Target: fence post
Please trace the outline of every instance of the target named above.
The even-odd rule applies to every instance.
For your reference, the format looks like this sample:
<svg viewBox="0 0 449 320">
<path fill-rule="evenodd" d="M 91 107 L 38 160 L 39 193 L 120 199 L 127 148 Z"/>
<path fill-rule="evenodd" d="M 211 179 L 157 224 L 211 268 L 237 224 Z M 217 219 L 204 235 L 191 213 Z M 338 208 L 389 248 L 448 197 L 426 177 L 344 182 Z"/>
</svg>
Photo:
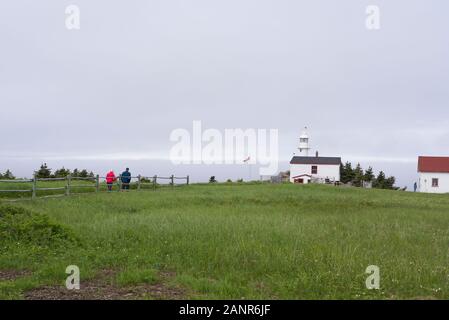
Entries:
<svg viewBox="0 0 449 320">
<path fill-rule="evenodd" d="M 186 180 L 186 184 L 189 185 L 189 175 L 187 175 Z"/>
<path fill-rule="evenodd" d="M 66 177 L 67 179 L 66 194 L 66 196 L 69 196 L 70 194 L 71 177 L 71 175 L 70 174 Z"/>
<path fill-rule="evenodd" d="M 99 184 L 100 186 L 99 181 L 99 176 L 97 173 L 96 178 L 96 192 L 99 192 Z"/>
<path fill-rule="evenodd" d="M 154 175 L 153 180 L 153 189 L 155 190 L 156 189 L 157 181 L 157 175 Z"/>
<path fill-rule="evenodd" d="M 137 190 L 140 190 L 141 188 L 141 175 L 139 174 L 137 178 L 138 178 L 137 185 Z"/>
<path fill-rule="evenodd" d="M 33 177 L 32 193 L 32 199 L 35 199 L 36 197 L 37 181 L 36 174 L 34 174 Z"/>
<path fill-rule="evenodd" d="M 170 178 L 171 180 L 171 186 L 173 189 L 174 185 L 174 175 L 172 174 Z"/>
</svg>

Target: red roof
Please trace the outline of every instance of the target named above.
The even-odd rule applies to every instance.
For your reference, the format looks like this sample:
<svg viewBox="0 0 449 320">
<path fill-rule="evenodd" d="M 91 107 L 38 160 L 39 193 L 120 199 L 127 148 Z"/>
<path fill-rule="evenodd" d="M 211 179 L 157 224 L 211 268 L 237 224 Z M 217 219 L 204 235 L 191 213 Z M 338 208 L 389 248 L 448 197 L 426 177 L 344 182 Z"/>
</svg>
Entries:
<svg viewBox="0 0 449 320">
<path fill-rule="evenodd" d="M 449 173 L 449 157 L 436 157 L 420 156 L 418 159 L 418 172 L 430 172 Z"/>
</svg>

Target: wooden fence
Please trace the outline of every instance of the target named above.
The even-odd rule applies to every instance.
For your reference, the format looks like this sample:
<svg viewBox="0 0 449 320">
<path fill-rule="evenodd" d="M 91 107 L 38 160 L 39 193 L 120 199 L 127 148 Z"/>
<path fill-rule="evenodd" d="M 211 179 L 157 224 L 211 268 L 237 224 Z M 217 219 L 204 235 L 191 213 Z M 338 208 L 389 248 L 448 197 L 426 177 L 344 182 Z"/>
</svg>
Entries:
<svg viewBox="0 0 449 320">
<path fill-rule="evenodd" d="M 31 179 L 0 180 L 0 183 L 31 183 L 31 189 L 0 189 L 0 193 L 30 193 L 32 199 L 36 199 L 38 191 L 64 191 L 63 195 L 68 196 L 74 192 L 72 191 L 82 188 L 95 188 L 94 192 L 100 192 L 101 181 L 107 179 L 98 175 L 94 177 L 73 177 L 69 175 L 65 177 L 51 178 L 38 178 L 35 176 Z M 176 177 L 173 175 L 167 177 L 155 175 L 151 177 L 142 176 L 142 175 L 126 177 L 119 175 L 113 183 L 110 190 L 106 187 L 106 191 L 110 192 L 114 190 L 114 186 L 116 187 L 116 191 L 130 190 L 130 185 L 135 185 L 138 191 L 142 189 L 142 186 L 150 186 L 150 189 L 156 190 L 159 186 L 164 185 L 157 182 L 161 180 L 168 181 L 167 185 L 173 187 L 179 185 L 189 185 L 189 176 L 183 177 Z M 38 181 L 45 181 L 49 182 L 54 181 L 66 181 L 65 186 L 55 187 L 38 187 Z M 75 181 L 88 181 L 95 182 L 92 184 L 75 184 Z M 132 182 L 126 183 L 122 182 L 125 180 L 130 179 Z M 186 181 L 183 183 L 176 183 L 176 181 Z M 134 178 L 134 184 L 132 181 Z"/>
</svg>

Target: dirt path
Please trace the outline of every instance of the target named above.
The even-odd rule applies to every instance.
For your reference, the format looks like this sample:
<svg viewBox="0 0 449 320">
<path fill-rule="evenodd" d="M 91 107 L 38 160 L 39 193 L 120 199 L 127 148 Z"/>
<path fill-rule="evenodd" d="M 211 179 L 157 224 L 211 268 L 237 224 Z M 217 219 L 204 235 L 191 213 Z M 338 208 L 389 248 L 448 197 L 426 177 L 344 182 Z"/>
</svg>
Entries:
<svg viewBox="0 0 449 320">
<path fill-rule="evenodd" d="M 31 274 L 31 272 L 30 271 L 22 270 L 0 270 L 0 281 L 7 281 L 14 280 L 18 278 L 27 276 Z"/>
<path fill-rule="evenodd" d="M 160 282 L 153 284 L 144 284 L 132 286 L 122 287 L 114 285 L 112 279 L 116 272 L 110 271 L 102 271 L 101 276 L 91 280 L 82 282 L 79 290 L 69 290 L 62 286 L 44 286 L 27 291 L 24 295 L 25 299 L 30 300 L 124 300 L 147 299 L 164 299 L 162 300 L 182 299 L 186 298 L 186 292 L 183 288 L 169 286 L 165 284 L 175 274 L 167 273 L 160 273 Z"/>
</svg>

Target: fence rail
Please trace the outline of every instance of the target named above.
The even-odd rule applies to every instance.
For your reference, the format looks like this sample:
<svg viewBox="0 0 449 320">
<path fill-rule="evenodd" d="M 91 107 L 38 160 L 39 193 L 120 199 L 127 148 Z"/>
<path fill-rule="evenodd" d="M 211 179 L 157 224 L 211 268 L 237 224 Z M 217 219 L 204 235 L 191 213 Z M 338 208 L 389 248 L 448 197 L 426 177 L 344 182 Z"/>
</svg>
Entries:
<svg viewBox="0 0 449 320">
<path fill-rule="evenodd" d="M 0 193 L 31 193 L 31 199 L 37 198 L 37 193 L 40 191 L 60 191 L 64 190 L 65 194 L 58 194 L 53 196 L 68 196 L 72 193 L 72 189 L 89 188 L 95 188 L 95 192 L 99 192 L 102 191 L 100 180 L 106 180 L 106 178 L 98 175 L 94 177 L 73 177 L 69 175 L 65 177 L 51 178 L 39 178 L 35 176 L 31 179 L 0 180 L 0 183 L 31 183 L 31 189 L 0 189 Z M 142 186 L 152 186 L 152 188 L 145 188 L 154 190 L 163 185 L 167 185 L 173 187 L 176 185 L 189 185 L 190 180 L 188 175 L 184 177 L 176 177 L 172 175 L 168 177 L 159 176 L 155 175 L 150 177 L 141 175 L 128 177 L 123 177 L 120 175 L 114 179 L 114 183 L 106 183 L 106 190 L 108 191 L 112 191 L 116 185 L 118 191 L 129 191 L 131 185 L 135 186 L 138 191 L 142 189 Z M 59 187 L 38 187 L 38 182 L 51 182 L 66 181 L 66 185 Z M 90 181 L 94 184 L 72 184 L 72 182 L 78 180 Z M 169 184 L 159 184 L 157 180 L 169 180 Z M 175 180 L 186 180 L 183 184 L 175 183 Z M 123 182 L 123 180 L 128 181 L 129 178 L 131 182 Z"/>
<path fill-rule="evenodd" d="M 31 192 L 33 191 L 28 189 L 26 190 L 0 190 L 0 192 Z"/>
<path fill-rule="evenodd" d="M 13 183 L 28 183 L 33 181 L 33 179 L 15 179 L 13 180 L 0 180 L 0 182 Z"/>
<path fill-rule="evenodd" d="M 67 177 L 62 177 L 58 178 L 36 178 L 36 181 L 63 181 L 67 179 Z"/>
</svg>

